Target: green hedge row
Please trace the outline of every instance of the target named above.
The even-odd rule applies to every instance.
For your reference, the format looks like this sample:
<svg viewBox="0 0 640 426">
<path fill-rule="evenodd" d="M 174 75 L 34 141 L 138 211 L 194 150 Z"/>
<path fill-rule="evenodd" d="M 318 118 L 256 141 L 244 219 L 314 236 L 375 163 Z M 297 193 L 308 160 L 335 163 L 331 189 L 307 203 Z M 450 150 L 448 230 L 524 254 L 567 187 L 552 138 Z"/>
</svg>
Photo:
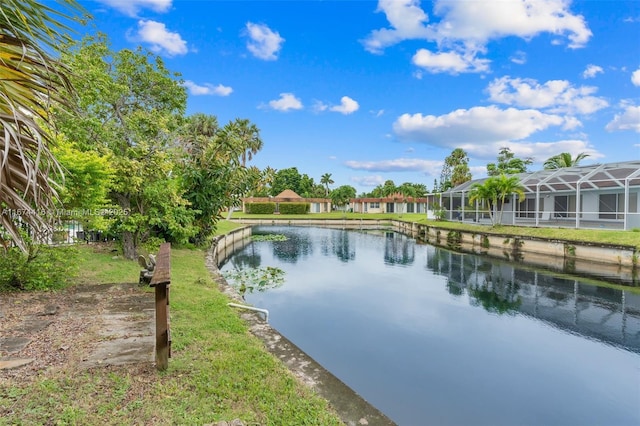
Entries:
<svg viewBox="0 0 640 426">
<path fill-rule="evenodd" d="M 279 203 L 279 210 L 280 214 L 304 214 L 309 213 L 310 209 L 310 203 Z"/>
<path fill-rule="evenodd" d="M 274 214 L 276 206 L 276 204 L 272 202 L 268 202 L 266 203 L 249 203 L 245 204 L 245 210 L 247 214 Z"/>
<path fill-rule="evenodd" d="M 310 203 L 297 203 L 294 202 L 290 203 L 279 203 L 278 206 L 280 214 L 306 214 L 310 212 Z M 268 202 L 266 203 L 249 203 L 245 204 L 245 210 L 247 214 L 274 214 L 276 209 L 276 203 L 272 202 Z"/>
</svg>

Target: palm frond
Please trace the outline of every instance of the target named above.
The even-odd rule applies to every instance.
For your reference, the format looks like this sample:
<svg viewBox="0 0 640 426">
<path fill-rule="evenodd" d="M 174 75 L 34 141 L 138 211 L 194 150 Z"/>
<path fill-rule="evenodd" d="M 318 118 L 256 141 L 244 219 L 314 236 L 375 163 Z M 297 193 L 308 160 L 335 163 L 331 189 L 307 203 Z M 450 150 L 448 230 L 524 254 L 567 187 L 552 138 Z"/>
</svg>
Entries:
<svg viewBox="0 0 640 426">
<path fill-rule="evenodd" d="M 52 207 L 57 195 L 50 178 L 51 172 L 60 172 L 60 167 L 49 149 L 53 141 L 49 133 L 38 124 L 51 125 L 51 121 L 48 113 L 53 102 L 67 107 L 72 99 L 73 89 L 67 76 L 69 70 L 49 52 L 57 50 L 69 41 L 68 28 L 62 21 L 70 18 L 61 12 L 34 0 L 4 0 L 0 10 L 0 242 L 12 241 L 22 249 L 27 250 L 21 235 L 20 226 L 27 225 L 33 233 L 47 228 L 46 218 L 40 213 Z M 79 6 L 72 0 L 68 0 L 60 3 L 79 11 Z"/>
</svg>

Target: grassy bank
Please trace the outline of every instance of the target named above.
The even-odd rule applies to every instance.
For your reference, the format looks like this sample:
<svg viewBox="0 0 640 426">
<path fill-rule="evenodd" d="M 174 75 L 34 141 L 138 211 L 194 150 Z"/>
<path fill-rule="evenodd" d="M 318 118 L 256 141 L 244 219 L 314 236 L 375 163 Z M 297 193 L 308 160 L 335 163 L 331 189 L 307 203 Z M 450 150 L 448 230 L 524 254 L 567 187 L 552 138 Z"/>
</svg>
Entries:
<svg viewBox="0 0 640 426">
<path fill-rule="evenodd" d="M 226 306 L 229 299 L 218 291 L 205 267 L 203 251 L 173 249 L 172 253 L 171 316 L 173 349 L 168 371 L 160 373 L 150 366 L 96 368 L 89 371 L 47 371 L 31 381 L 5 381 L 0 384 L 0 424 L 38 425 L 43 424 L 114 425 L 133 424 L 156 425 L 199 425 L 238 418 L 246 425 L 335 425 L 342 424 L 325 400 L 319 397 L 298 381 L 281 362 L 267 352 L 260 341 L 251 334 L 236 312 Z M 95 254 L 90 246 L 81 246 L 79 283 L 137 282 L 139 268 L 135 263 L 117 258 L 107 250 Z"/>
<path fill-rule="evenodd" d="M 452 221 L 441 221 L 427 220 L 424 214 L 409 213 L 401 214 L 381 214 L 347 213 L 338 212 L 300 215 L 250 215 L 235 211 L 231 219 L 282 219 L 286 220 L 307 219 L 325 219 L 338 220 L 342 219 L 355 220 L 399 220 L 434 226 L 445 229 L 460 230 L 517 236 L 524 236 L 562 240 L 634 246 L 640 249 L 640 230 L 622 231 L 624 230 L 559 228 L 545 227 L 511 226 L 504 225 L 498 226 L 477 225 Z"/>
</svg>

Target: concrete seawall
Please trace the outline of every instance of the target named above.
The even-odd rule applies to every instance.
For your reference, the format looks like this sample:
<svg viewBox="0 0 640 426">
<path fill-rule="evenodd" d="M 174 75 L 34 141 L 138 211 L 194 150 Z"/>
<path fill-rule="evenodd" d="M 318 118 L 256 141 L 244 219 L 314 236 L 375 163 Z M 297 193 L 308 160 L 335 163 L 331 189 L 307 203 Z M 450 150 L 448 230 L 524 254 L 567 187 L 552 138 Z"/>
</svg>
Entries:
<svg viewBox="0 0 640 426">
<path fill-rule="evenodd" d="M 433 245 L 463 252 L 485 255 L 497 258 L 525 263 L 534 266 L 564 272 L 596 277 L 619 277 L 619 281 L 625 283 L 638 283 L 638 260 L 640 254 L 637 248 L 633 246 L 593 243 L 550 239 L 475 231 L 452 230 L 442 227 L 395 220 L 341 219 L 242 219 L 234 221 L 248 225 L 315 226 L 342 229 L 387 229 L 396 231 Z"/>
</svg>

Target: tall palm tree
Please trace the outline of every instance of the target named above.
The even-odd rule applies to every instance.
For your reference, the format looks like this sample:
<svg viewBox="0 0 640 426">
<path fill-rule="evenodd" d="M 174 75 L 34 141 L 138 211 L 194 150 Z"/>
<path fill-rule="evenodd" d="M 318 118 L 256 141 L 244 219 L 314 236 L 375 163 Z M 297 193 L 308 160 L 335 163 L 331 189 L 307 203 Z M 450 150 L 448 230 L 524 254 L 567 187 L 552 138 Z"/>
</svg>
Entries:
<svg viewBox="0 0 640 426">
<path fill-rule="evenodd" d="M 243 152 L 241 156 L 242 165 L 246 167 L 246 162 L 251 160 L 256 153 L 262 149 L 263 145 L 262 139 L 260 137 L 259 131 L 258 127 L 247 119 L 241 119 L 237 118 L 233 123 L 233 128 L 237 138 L 243 149 Z"/>
<path fill-rule="evenodd" d="M 543 165 L 544 169 L 554 170 L 562 168 L 578 166 L 581 160 L 590 156 L 588 155 L 590 154 L 584 153 L 577 154 L 575 158 L 572 157 L 571 153 L 564 152 L 551 157 L 545 161 Z"/>
<path fill-rule="evenodd" d="M 330 173 L 326 173 L 321 176 L 320 183 L 324 185 L 325 185 L 325 196 L 328 196 L 329 192 L 329 185 L 336 183 L 331 179 L 331 175 Z"/>
<path fill-rule="evenodd" d="M 11 241 L 26 252 L 27 247 L 20 233 L 20 222 L 27 225 L 36 234 L 48 228 L 45 215 L 40 213 L 53 207 L 56 193 L 49 178 L 50 174 L 60 172 L 60 168 L 49 148 L 53 140 L 45 128 L 52 124 L 48 112 L 53 102 L 65 106 L 74 92 L 66 76 L 68 69 L 51 54 L 70 40 L 65 22 L 72 18 L 67 12 L 82 11 L 74 0 L 61 0 L 66 12 L 57 11 L 36 0 L 3 0 L 0 10 L 0 211 L 0 242 L 5 246 Z"/>
</svg>

